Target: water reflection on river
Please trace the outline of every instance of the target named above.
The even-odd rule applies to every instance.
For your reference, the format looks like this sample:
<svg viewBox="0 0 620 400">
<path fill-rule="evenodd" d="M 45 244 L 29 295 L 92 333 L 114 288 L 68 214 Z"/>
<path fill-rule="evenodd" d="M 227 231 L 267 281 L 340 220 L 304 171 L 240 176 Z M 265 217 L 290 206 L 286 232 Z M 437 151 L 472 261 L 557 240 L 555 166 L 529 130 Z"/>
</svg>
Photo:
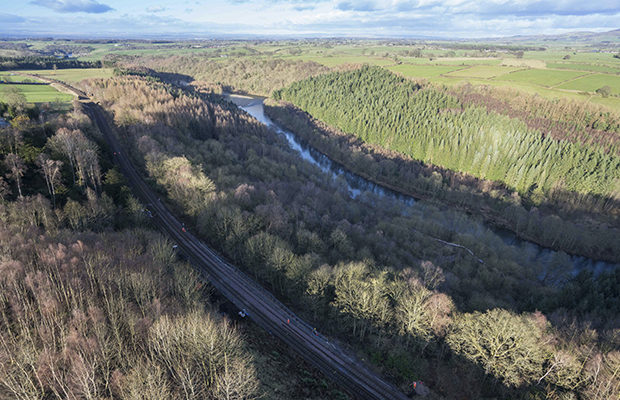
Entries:
<svg viewBox="0 0 620 400">
<path fill-rule="evenodd" d="M 366 192 L 370 192 L 383 198 L 394 199 L 403 206 L 403 213 L 423 213 L 423 209 L 411 207 L 415 202 L 414 198 L 380 186 L 361 177 L 345 169 L 325 156 L 292 133 L 279 127 L 268 117 L 264 114 L 263 99 L 244 96 L 230 95 L 229 99 L 259 121 L 281 133 L 285 136 L 290 146 L 300 154 L 302 158 L 316 165 L 335 179 L 345 183 L 351 197 L 357 198 Z M 460 222 L 446 221 L 450 229 L 490 240 L 488 230 L 492 231 L 502 242 L 512 247 L 514 251 L 519 264 L 533 266 L 540 271 L 539 278 L 552 281 L 557 268 L 558 272 L 565 270 L 565 266 L 570 265 L 574 275 L 583 270 L 591 270 L 597 275 L 602 272 L 616 267 L 617 265 L 580 256 L 568 256 L 519 238 L 512 232 L 485 224 L 482 229 L 476 228 L 479 224 Z"/>
</svg>

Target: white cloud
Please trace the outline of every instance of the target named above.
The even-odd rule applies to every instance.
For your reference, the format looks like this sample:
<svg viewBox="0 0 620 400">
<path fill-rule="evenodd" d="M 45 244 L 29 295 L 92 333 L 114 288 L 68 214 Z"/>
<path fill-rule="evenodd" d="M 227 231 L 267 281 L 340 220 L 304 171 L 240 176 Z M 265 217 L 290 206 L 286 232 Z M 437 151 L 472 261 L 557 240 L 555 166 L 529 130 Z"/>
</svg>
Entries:
<svg viewBox="0 0 620 400">
<path fill-rule="evenodd" d="M 48 8 L 56 12 L 65 13 L 74 13 L 78 12 L 93 13 L 104 13 L 113 10 L 113 8 L 105 4 L 101 4 L 94 0 L 35 0 L 30 3 L 36 5 Z"/>
<path fill-rule="evenodd" d="M 155 6 L 151 6 L 146 9 L 146 12 L 153 13 L 162 12 L 167 10 L 169 9 L 160 5 L 153 5 Z"/>
<path fill-rule="evenodd" d="M 103 14 L 99 17 L 81 17 L 72 22 L 41 18 L 37 31 L 68 33 L 72 32 L 105 36 L 107 31 L 119 36 L 124 32 L 128 35 L 186 34 L 219 33 L 223 34 L 294 35 L 316 36 L 320 35 L 409 37 L 414 36 L 463 38 L 563 33 L 568 31 L 589 30 L 615 30 L 620 12 L 616 0 L 601 0 L 590 2 L 579 0 L 559 0 L 553 3 L 540 0 L 230 0 L 208 3 L 204 1 L 187 0 L 182 8 L 168 8 L 165 3 L 144 8 L 149 4 L 139 7 L 148 12 L 148 17 L 138 11 L 129 11 L 130 1 L 122 6 L 120 0 L 115 0 L 120 14 L 129 14 L 124 18 L 109 18 L 114 14 Z M 111 8 L 94 0 L 33 0 L 33 3 L 58 12 L 80 12 L 103 13 Z M 22 17 L 11 16 L 14 23 Z M 30 17 L 27 24 L 37 25 Z M 97 26 L 97 31 L 93 33 L 92 26 Z"/>
</svg>

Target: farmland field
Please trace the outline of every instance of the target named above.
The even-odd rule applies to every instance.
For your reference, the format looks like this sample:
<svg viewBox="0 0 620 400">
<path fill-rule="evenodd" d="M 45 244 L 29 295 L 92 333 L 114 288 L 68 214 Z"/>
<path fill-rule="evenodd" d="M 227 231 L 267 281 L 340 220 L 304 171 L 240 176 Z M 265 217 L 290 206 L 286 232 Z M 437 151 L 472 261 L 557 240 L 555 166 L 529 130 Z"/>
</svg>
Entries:
<svg viewBox="0 0 620 400">
<path fill-rule="evenodd" d="M 434 77 L 457 70 L 466 68 L 462 66 L 444 66 L 422 65 L 401 64 L 401 65 L 386 67 L 392 71 L 401 73 L 405 76 L 412 77 Z"/>
<path fill-rule="evenodd" d="M 7 82 L 23 81 L 21 80 L 24 78 L 17 75 L 13 75 L 9 72 L 0 72 L 0 80 Z"/>
<path fill-rule="evenodd" d="M 483 66 L 477 66 L 469 68 L 460 70 L 452 72 L 448 74 L 449 76 L 486 79 L 491 78 L 517 71 L 521 69 L 515 67 Z"/>
<path fill-rule="evenodd" d="M 91 68 L 93 69 L 60 69 L 56 71 L 50 70 L 41 70 L 19 71 L 20 73 L 29 74 L 36 74 L 42 77 L 51 78 L 70 83 L 75 83 L 90 77 L 97 78 L 108 78 L 112 77 L 112 69 L 106 68 L 108 69 Z"/>
<path fill-rule="evenodd" d="M 499 65 L 502 61 L 501 59 L 493 58 L 469 58 L 465 57 L 461 58 L 441 58 L 439 59 L 435 58 L 431 61 L 427 58 L 399 57 L 399 58 L 407 63 L 421 65 L 425 65 L 464 66 L 483 65 L 494 66 Z"/>
<path fill-rule="evenodd" d="M 613 58 L 613 54 L 596 52 L 576 52 L 568 51 L 564 52 L 560 51 L 546 51 L 544 52 L 525 52 L 524 58 L 539 59 L 548 62 L 559 62 L 563 61 L 565 56 L 569 55 L 571 61 L 598 63 L 612 63 L 620 66 L 620 60 Z"/>
<path fill-rule="evenodd" d="M 592 96 L 575 92 L 571 92 L 542 87 L 532 84 L 517 82 L 512 82 L 492 79 L 488 80 L 480 79 L 452 77 L 444 75 L 428 79 L 432 82 L 449 85 L 454 85 L 462 83 L 469 83 L 473 85 L 489 85 L 499 87 L 510 87 L 528 93 L 537 94 L 546 98 L 567 98 L 574 99 L 578 101 L 587 101 L 591 103 L 604 105 L 612 109 L 617 112 L 620 112 L 620 98 L 613 97 L 607 98 L 603 98 L 599 96 Z"/>
<path fill-rule="evenodd" d="M 606 85 L 610 86 L 612 90 L 612 94 L 620 94 L 620 76 L 603 74 L 595 74 L 564 83 L 556 88 L 563 89 L 585 91 L 593 92 Z"/>
<path fill-rule="evenodd" d="M 547 66 L 548 68 L 557 69 L 563 69 L 578 70 L 598 72 L 614 74 L 620 74 L 620 65 L 615 68 L 610 66 L 604 65 L 583 64 L 577 63 L 548 63 Z"/>
<path fill-rule="evenodd" d="M 121 49 L 107 47 L 103 47 L 92 51 L 89 55 L 77 58 L 80 60 L 87 61 L 95 61 L 100 60 L 105 55 L 159 55 L 164 56 L 197 54 L 197 55 L 215 51 L 217 49 L 211 48 L 164 48 L 134 49 Z M 224 54 L 229 51 L 229 49 L 222 49 Z"/>
<path fill-rule="evenodd" d="M 586 75 L 588 73 L 584 71 L 554 70 L 531 69 L 527 70 L 519 71 L 496 78 L 496 80 L 503 80 L 523 83 L 527 83 L 549 87 L 553 87 L 571 79 Z"/>
<path fill-rule="evenodd" d="M 328 67 L 332 67 L 343 64 L 348 63 L 366 63 L 380 66 L 391 65 L 395 63 L 393 60 L 389 59 L 378 58 L 374 58 L 363 56 L 330 56 L 326 57 L 316 56 L 301 56 L 287 57 L 289 56 L 281 58 L 293 59 L 297 59 L 305 61 L 313 61 L 320 64 L 324 65 Z"/>
<path fill-rule="evenodd" d="M 0 86 L 0 100 L 3 93 L 10 87 L 17 87 L 25 96 L 27 102 L 34 103 L 58 101 L 69 101 L 75 98 L 74 96 L 57 91 L 56 89 L 49 85 L 16 85 L 4 84 Z"/>
<path fill-rule="evenodd" d="M 590 99 L 589 103 L 599 104 L 608 107 L 613 110 L 617 112 L 620 112 L 620 98 L 616 97 L 611 97 L 605 98 L 598 96 L 594 96 Z"/>
</svg>

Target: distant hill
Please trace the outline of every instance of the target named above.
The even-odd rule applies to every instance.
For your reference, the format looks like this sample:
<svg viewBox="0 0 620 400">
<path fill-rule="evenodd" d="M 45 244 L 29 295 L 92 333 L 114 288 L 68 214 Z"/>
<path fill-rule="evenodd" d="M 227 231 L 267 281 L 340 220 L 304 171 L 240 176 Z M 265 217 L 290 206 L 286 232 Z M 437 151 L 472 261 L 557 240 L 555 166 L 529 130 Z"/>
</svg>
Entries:
<svg viewBox="0 0 620 400">
<path fill-rule="evenodd" d="M 498 41 L 523 42 L 532 42 L 539 43 L 543 42 L 560 43 L 565 42 L 575 44 L 589 44 L 603 46 L 616 46 L 620 45 L 620 28 L 605 32 L 590 32 L 584 31 L 553 35 L 540 35 L 518 36 L 509 37 L 494 39 Z"/>
</svg>

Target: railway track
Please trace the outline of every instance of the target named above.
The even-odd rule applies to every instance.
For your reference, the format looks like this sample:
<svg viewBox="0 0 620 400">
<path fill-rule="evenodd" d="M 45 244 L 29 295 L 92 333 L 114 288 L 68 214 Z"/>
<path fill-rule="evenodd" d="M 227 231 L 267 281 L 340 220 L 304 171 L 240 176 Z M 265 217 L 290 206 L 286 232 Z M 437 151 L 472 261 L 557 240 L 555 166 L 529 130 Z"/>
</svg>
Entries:
<svg viewBox="0 0 620 400">
<path fill-rule="evenodd" d="M 381 379 L 367 368 L 298 317 L 265 289 L 217 254 L 184 228 L 183 224 L 164 206 L 139 175 L 109 127 L 99 106 L 93 103 L 83 103 L 91 113 L 114 154 L 114 159 L 127 179 L 134 193 L 150 210 L 155 226 L 174 240 L 195 266 L 223 295 L 240 309 L 246 310 L 247 316 L 260 326 L 284 342 L 327 376 L 357 398 L 367 400 L 402 400 L 409 399 L 394 386 Z"/>
</svg>

